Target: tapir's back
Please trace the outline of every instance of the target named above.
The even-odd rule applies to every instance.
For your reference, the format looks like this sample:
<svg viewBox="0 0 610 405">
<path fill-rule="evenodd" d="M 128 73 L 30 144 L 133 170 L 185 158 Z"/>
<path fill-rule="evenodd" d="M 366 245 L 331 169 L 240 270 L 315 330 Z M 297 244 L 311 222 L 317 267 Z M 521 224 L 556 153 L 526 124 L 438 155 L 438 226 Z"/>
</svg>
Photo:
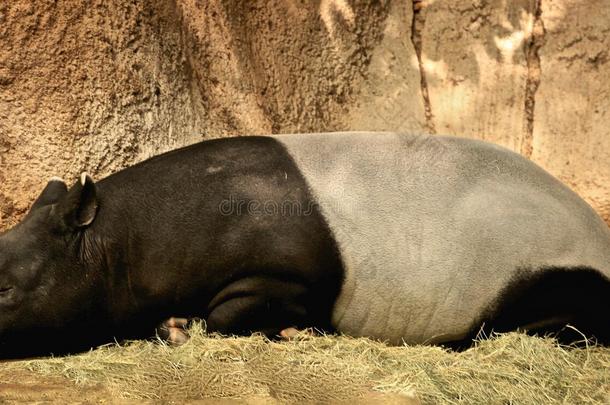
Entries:
<svg viewBox="0 0 610 405">
<path fill-rule="evenodd" d="M 582 266 L 594 268 L 610 279 L 610 230 L 591 208 L 574 193 L 530 161 L 503 148 L 482 142 L 457 138 L 423 136 L 389 133 L 340 133 L 275 136 L 287 149 L 304 175 L 339 245 L 346 272 L 344 285 L 333 312 L 333 323 L 338 330 L 354 335 L 380 337 L 391 341 L 426 342 L 448 341 L 463 338 L 485 309 L 494 305 L 501 291 L 519 271 L 536 271 L 548 267 L 572 268 Z"/>
</svg>

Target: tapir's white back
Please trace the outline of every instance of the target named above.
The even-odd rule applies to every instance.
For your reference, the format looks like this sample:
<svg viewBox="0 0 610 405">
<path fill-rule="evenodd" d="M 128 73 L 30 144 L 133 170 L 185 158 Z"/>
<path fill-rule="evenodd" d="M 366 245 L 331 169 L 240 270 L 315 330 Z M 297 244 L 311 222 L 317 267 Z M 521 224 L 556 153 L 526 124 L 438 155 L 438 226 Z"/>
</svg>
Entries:
<svg viewBox="0 0 610 405">
<path fill-rule="evenodd" d="M 530 161 L 503 148 L 478 141 L 450 137 L 424 136 L 390 133 L 338 133 L 274 136 L 286 147 L 305 177 L 339 245 L 346 269 L 345 280 L 332 315 L 333 325 L 340 331 L 357 336 L 382 337 L 396 343 L 401 341 L 434 343 L 462 338 L 520 269 L 536 271 L 547 266 L 567 267 L 586 266 L 599 270 L 610 279 L 610 230 L 594 211 L 572 191 Z"/>
</svg>

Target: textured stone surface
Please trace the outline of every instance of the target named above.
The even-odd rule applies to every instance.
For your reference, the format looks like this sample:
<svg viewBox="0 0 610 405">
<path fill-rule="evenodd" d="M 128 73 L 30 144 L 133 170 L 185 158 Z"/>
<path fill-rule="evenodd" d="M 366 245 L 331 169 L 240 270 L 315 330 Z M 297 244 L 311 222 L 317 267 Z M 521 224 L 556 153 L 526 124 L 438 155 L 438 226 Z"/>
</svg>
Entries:
<svg viewBox="0 0 610 405">
<path fill-rule="evenodd" d="M 14 0 L 0 3 L 0 230 L 10 226 L 23 215 L 49 176 L 58 175 L 73 180 L 83 170 L 99 178 L 159 152 L 208 138 L 244 134 L 346 130 L 397 130 L 453 134 L 490 140 L 529 156 L 576 189 L 610 221 L 610 153 L 608 44 L 610 2 L 565 0 L 471 1 L 427 0 L 413 19 L 412 1 L 324 0 L 313 2 L 293 0 L 249 1 L 151 0 L 77 2 L 68 0 Z"/>
<path fill-rule="evenodd" d="M 506 2 L 488 1 L 436 1 L 423 10 L 421 60 L 429 94 L 432 128 L 438 133 L 485 139 L 516 150 L 520 149 L 523 138 L 527 73 L 527 64 L 524 49 L 527 38 L 530 34 L 532 23 L 533 1 L 523 0 Z"/>
<path fill-rule="evenodd" d="M 0 6 L 0 191 L 1 229 L 18 220 L 48 177 L 59 175 L 72 180 L 84 169 L 98 178 L 159 152 L 204 139 L 228 135 L 358 129 L 384 101 L 386 81 L 396 87 L 391 114 L 402 115 L 393 121 L 382 115 L 374 129 L 391 129 L 395 121 L 408 122 L 408 128 L 420 129 L 418 70 L 407 63 L 414 51 L 409 42 L 411 3 L 381 3 L 374 6 L 368 1 L 323 0 L 319 2 L 278 1 L 261 2 L 241 1 L 229 2 L 185 0 L 171 1 L 95 1 L 87 4 L 70 1 L 39 0 L 33 3 L 24 1 L 4 2 Z M 386 67 L 386 55 L 396 61 Z"/>
<path fill-rule="evenodd" d="M 588 201 L 610 225 L 610 91 L 610 2 L 603 0 L 588 2 L 581 0 L 521 0 L 513 1 L 473 0 L 462 2 L 430 0 L 416 18 L 421 36 L 420 63 L 425 83 L 424 94 L 428 93 L 428 126 L 434 132 L 484 139 L 503 145 L 532 159 L 569 185 Z"/>
<path fill-rule="evenodd" d="M 198 90 L 191 87 L 190 72 L 184 60 L 181 44 L 183 39 L 179 24 L 180 15 L 174 7 L 152 7 L 147 2 L 95 1 L 87 4 L 70 1 L 42 1 L 0 2 L 0 201 L 3 223 L 22 214 L 45 180 L 54 175 L 74 179 L 80 171 L 87 170 L 98 176 L 106 175 L 145 155 L 197 139 L 202 127 L 203 113 L 197 106 Z"/>
<path fill-rule="evenodd" d="M 610 225 L 610 2 L 606 0 L 585 1 L 567 0 L 562 2 L 542 1 L 542 18 L 546 30 L 544 44 L 540 50 L 541 75 L 536 100 L 532 158 L 588 199 Z"/>
<path fill-rule="evenodd" d="M 423 98 L 421 93 L 419 68 L 415 49 L 411 36 L 413 14 L 411 1 L 394 1 L 385 22 L 382 40 L 373 50 L 371 61 L 365 76 L 359 81 L 358 95 L 350 106 L 350 110 L 343 120 L 343 128 L 357 130 L 427 132 Z"/>
</svg>

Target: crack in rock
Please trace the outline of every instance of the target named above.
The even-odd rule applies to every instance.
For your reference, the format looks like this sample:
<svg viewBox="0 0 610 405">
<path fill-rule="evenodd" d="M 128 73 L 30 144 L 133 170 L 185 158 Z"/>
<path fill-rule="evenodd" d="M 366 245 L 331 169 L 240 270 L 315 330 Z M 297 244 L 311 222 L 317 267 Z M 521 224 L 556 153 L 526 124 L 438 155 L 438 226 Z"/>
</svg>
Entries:
<svg viewBox="0 0 610 405">
<path fill-rule="evenodd" d="M 436 133 L 433 117 L 432 108 L 429 96 L 426 74 L 424 67 L 422 56 L 423 41 L 422 40 L 422 32 L 425 26 L 426 14 L 425 10 L 426 2 L 421 0 L 413 0 L 413 14 L 411 28 L 411 41 L 416 53 L 420 74 L 420 81 L 422 98 L 423 98 L 426 126 L 427 131 L 431 133 Z"/>
<path fill-rule="evenodd" d="M 524 46 L 527 70 L 527 75 L 525 91 L 525 103 L 524 134 L 521 146 L 521 154 L 531 159 L 533 149 L 536 93 L 540 85 L 541 69 L 541 60 L 539 54 L 539 50 L 544 44 L 545 36 L 546 32 L 542 18 L 542 0 L 535 0 L 534 18 L 531 36 Z"/>
</svg>

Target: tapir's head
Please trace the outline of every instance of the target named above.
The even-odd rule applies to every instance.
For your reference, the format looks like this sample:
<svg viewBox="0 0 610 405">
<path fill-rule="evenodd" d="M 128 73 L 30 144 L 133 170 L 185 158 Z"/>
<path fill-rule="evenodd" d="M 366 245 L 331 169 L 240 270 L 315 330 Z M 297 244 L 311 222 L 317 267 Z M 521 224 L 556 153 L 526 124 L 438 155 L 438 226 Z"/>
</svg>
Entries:
<svg viewBox="0 0 610 405">
<path fill-rule="evenodd" d="M 89 176 L 83 175 L 69 191 L 64 182 L 58 179 L 51 180 L 40 195 L 23 221 L 7 232 L 0 236 L 0 345 L 7 336 L 37 330 L 56 329 L 82 315 L 78 313 L 86 303 L 79 302 L 92 286 L 93 277 L 87 271 L 82 251 L 82 238 L 86 230 L 95 220 L 97 209 L 95 184 Z"/>
</svg>

